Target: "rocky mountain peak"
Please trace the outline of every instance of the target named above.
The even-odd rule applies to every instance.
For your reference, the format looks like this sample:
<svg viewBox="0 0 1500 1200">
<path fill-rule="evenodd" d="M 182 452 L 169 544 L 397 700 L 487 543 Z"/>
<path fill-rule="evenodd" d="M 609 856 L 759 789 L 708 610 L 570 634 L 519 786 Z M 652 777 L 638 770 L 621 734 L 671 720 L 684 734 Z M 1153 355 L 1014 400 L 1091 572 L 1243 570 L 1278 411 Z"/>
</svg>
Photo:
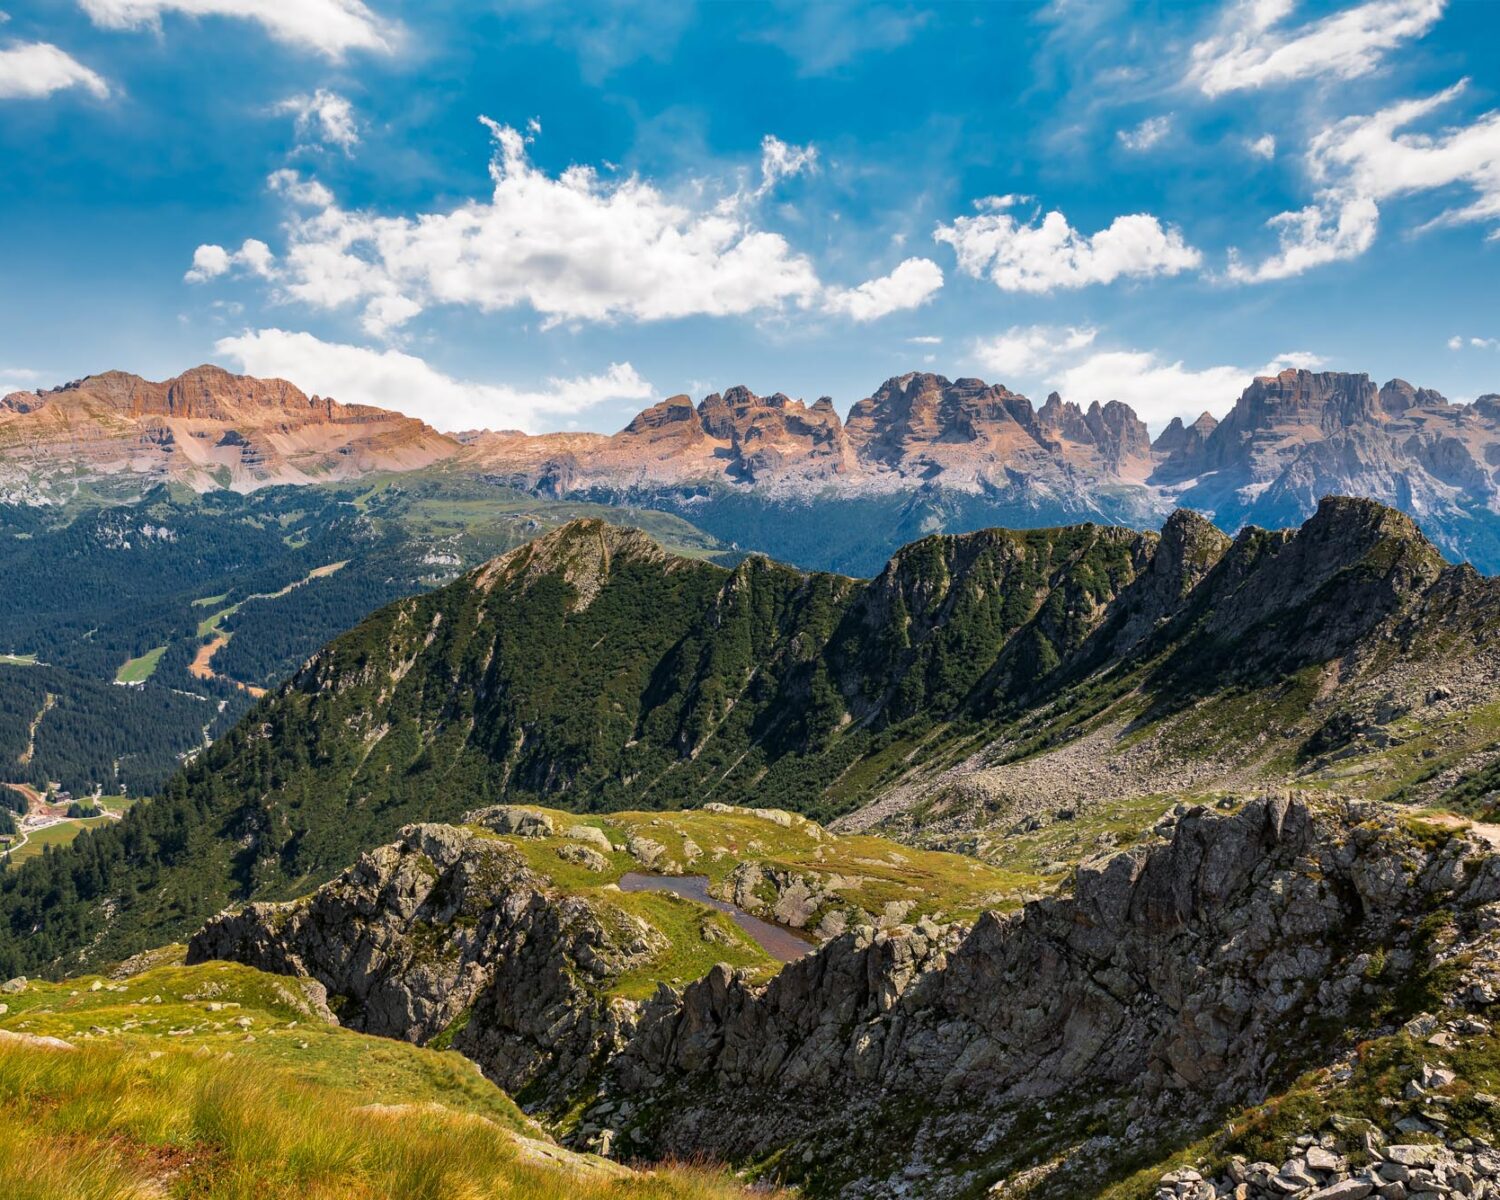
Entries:
<svg viewBox="0 0 1500 1200">
<path fill-rule="evenodd" d="M 572 611 L 585 610 L 616 568 L 627 562 L 668 563 L 672 556 L 648 535 L 637 529 L 611 524 L 597 518 L 581 518 L 569 522 L 485 564 L 473 573 L 475 586 L 488 592 L 503 584 L 527 591 L 544 577 L 559 577 L 577 592 Z"/>
<path fill-rule="evenodd" d="M 1445 407 L 1449 402 L 1442 394 L 1433 389 L 1415 387 L 1403 379 L 1395 378 L 1380 387 L 1379 398 L 1382 410 L 1391 415 L 1399 415 L 1416 408 Z"/>
</svg>

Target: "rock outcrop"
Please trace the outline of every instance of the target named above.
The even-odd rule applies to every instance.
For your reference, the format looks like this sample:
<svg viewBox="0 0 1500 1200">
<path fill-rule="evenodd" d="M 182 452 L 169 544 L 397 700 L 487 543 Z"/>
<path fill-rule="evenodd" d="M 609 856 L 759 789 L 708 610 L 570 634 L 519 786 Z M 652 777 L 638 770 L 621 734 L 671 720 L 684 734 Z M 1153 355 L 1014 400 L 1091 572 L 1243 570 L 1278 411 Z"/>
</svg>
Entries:
<svg viewBox="0 0 1500 1200">
<path fill-rule="evenodd" d="M 532 1097 L 588 1104 L 589 1124 L 634 1155 L 695 1154 L 758 1162 L 796 1145 L 782 1172 L 819 1194 L 952 1196 L 1027 1167 L 1024 1131 L 1043 1109 L 1063 1125 L 1082 1111 L 1115 1127 L 1048 1168 L 1068 1180 L 1265 1095 L 1294 1072 L 1330 1059 L 1329 1024 L 1364 1037 L 1369 1011 L 1388 1023 L 1414 1016 L 1384 1002 L 1398 994 L 1483 1009 L 1500 997 L 1500 859 L 1476 836 L 1404 829 L 1394 810 L 1372 804 L 1258 800 L 1231 817 L 1189 810 L 1161 841 L 1079 867 L 1071 895 L 1032 902 L 1012 915 L 986 914 L 973 926 L 858 927 L 758 985 L 722 966 L 680 991 L 663 986 L 649 1002 L 600 1004 L 585 981 L 617 973 L 639 950 L 578 903 L 549 894 L 508 850 L 473 834 L 420 825 L 302 903 L 254 906 L 218 917 L 193 939 L 189 958 L 232 957 L 266 969 L 312 974 L 357 1027 L 423 1042 L 452 1027 L 452 1042 L 505 1085 L 532 1084 Z M 1444 936 L 1434 939 L 1423 917 L 1448 913 Z"/>
<path fill-rule="evenodd" d="M 601 999 L 602 986 L 662 949 L 655 929 L 618 911 L 602 912 L 581 898 L 560 896 L 507 843 L 454 826 L 418 825 L 403 829 L 400 840 L 364 855 L 350 870 L 306 899 L 284 904 L 255 903 L 212 920 L 190 941 L 188 962 L 230 958 L 268 971 L 308 976 L 323 984 L 342 1023 L 360 1031 L 425 1044 L 446 1032 L 445 1041 L 474 1059 L 505 1089 L 559 1098 L 582 1085 L 595 1058 L 614 1045 L 629 1009 Z"/>
<path fill-rule="evenodd" d="M 1275 528 L 1308 516 L 1322 496 L 1333 493 L 1363 496 L 1396 505 L 1421 521 L 1429 536 L 1458 556 L 1493 564 L 1489 543 L 1495 536 L 1500 505 L 1500 416 L 1481 399 L 1472 405 L 1451 404 L 1437 392 L 1396 379 L 1378 387 L 1367 375 L 1291 369 L 1253 381 L 1223 420 L 1200 439 L 1167 431 L 1157 443 L 1157 453 L 1168 452 L 1149 482 L 1167 490 L 1179 503 L 1210 513 L 1221 527 L 1231 530 L 1246 522 Z"/>
</svg>

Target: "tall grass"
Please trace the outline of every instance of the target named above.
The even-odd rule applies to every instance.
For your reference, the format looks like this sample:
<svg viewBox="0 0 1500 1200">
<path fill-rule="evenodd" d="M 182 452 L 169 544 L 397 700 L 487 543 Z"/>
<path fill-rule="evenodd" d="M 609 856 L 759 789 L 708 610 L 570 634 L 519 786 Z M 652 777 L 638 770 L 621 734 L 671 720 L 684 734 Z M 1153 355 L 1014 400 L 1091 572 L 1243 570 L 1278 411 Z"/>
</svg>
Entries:
<svg viewBox="0 0 1500 1200">
<path fill-rule="evenodd" d="M 0 1174 L 7 1200 L 159 1200 L 165 1197 L 223 1200 L 486 1200 L 501 1196 L 541 1200 L 728 1200 L 745 1195 L 741 1187 L 720 1173 L 673 1168 L 641 1174 L 575 1158 L 557 1166 L 528 1151 L 525 1141 L 489 1119 L 432 1106 L 363 1106 L 336 1089 L 299 1082 L 280 1070 L 198 1052 L 171 1049 L 149 1053 L 108 1044 L 84 1045 L 70 1052 L 0 1042 L 0 1120 L 8 1133 L 0 1142 Z"/>
</svg>

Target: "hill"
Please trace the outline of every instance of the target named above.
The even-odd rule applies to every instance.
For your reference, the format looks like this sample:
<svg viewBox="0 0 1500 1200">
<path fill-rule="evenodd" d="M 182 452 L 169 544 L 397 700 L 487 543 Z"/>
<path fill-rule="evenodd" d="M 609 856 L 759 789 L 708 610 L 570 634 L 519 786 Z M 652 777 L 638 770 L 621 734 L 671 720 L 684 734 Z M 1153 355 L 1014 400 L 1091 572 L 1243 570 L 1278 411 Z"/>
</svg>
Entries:
<svg viewBox="0 0 1500 1200">
<path fill-rule="evenodd" d="M 590 520 L 573 523 L 498 558 L 443 589 L 392 604 L 328 646 L 168 785 L 160 799 L 0 883 L 0 970 L 118 956 L 185 933 L 232 898 L 292 896 L 308 890 L 410 821 L 451 819 L 480 804 L 519 801 L 592 812 L 765 801 L 851 826 L 883 822 L 911 837 L 987 852 L 987 840 L 1020 822 L 1109 821 L 1114 807 L 1146 792 L 1190 797 L 1290 780 L 1486 807 L 1483 771 L 1495 762 L 1497 584 L 1445 562 L 1404 515 L 1369 502 L 1329 499 L 1299 532 L 1246 531 L 1232 542 L 1200 518 L 1178 513 L 1158 536 L 1102 527 L 932 537 L 905 549 L 869 583 L 749 559 L 732 569 L 669 554 L 644 535 Z"/>
<path fill-rule="evenodd" d="M 179 963 L 74 980 L 67 987 L 14 980 L 0 1016 L 0 1106 L 9 1132 L 0 1147 L 7 1196 L 25 1200 L 65 1197 L 154 1200 L 164 1195 L 221 1200 L 248 1194 L 290 1200 L 381 1195 L 438 1200 L 479 1194 L 598 1200 L 729 1200 L 747 1193 L 721 1172 L 668 1168 L 638 1171 L 563 1149 L 459 1055 L 369 1037 L 340 1028 L 324 1004 L 322 986 L 311 980 L 284 980 L 225 963 L 183 968 Z"/>
<path fill-rule="evenodd" d="M 452 454 L 455 443 L 419 421 L 385 410 L 306 395 L 285 380 L 258 380 L 206 364 L 160 383 L 116 370 L 91 376 L 48 391 L 12 393 L 0 399 L 0 494 L 8 500 L 55 502 L 82 484 L 122 496 L 159 483 L 176 482 L 200 491 L 216 489 L 250 490 L 276 483 L 328 482 L 382 471 L 419 469 Z"/>
</svg>

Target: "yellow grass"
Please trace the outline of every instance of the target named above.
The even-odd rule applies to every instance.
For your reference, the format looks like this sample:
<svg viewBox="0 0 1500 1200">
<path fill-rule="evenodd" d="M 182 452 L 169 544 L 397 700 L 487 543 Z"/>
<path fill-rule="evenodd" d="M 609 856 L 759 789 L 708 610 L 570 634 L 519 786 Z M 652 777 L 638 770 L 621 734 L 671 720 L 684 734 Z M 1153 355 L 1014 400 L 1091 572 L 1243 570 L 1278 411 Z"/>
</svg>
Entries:
<svg viewBox="0 0 1500 1200">
<path fill-rule="evenodd" d="M 534 1143 L 483 1117 L 431 1105 L 372 1107 L 354 1103 L 338 1089 L 301 1082 L 278 1070 L 169 1046 L 149 1053 L 117 1043 L 90 1043 L 71 1050 L 52 1049 L 0 1040 L 0 1118 L 8 1133 L 0 1142 L 0 1176 L 8 1200 L 158 1200 L 162 1197 L 226 1200 L 482 1200 L 500 1196 L 551 1200 L 725 1200 L 745 1193 L 722 1174 L 677 1168 L 638 1173 Z"/>
</svg>

